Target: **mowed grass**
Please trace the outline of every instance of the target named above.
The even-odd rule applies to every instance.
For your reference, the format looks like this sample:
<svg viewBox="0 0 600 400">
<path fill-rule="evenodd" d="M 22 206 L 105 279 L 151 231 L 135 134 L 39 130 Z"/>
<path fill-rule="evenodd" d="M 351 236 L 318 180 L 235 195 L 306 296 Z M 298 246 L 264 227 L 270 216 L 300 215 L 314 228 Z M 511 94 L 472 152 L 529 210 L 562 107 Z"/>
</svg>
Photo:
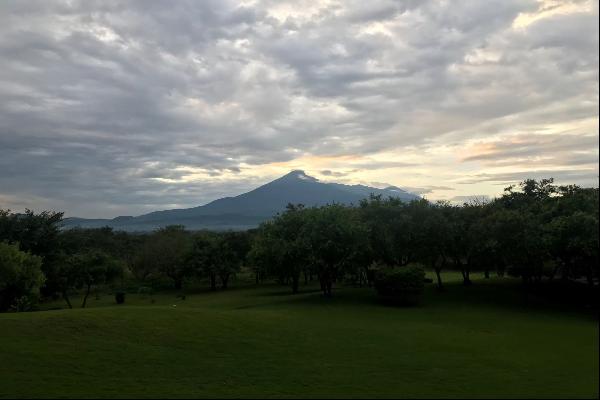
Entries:
<svg viewBox="0 0 600 400">
<path fill-rule="evenodd" d="M 548 305 L 536 297 L 523 295 L 513 280 L 481 280 L 466 289 L 457 282 L 449 283 L 446 292 L 438 293 L 430 284 L 421 306 L 412 308 L 389 307 L 380 303 L 371 288 L 337 288 L 333 299 L 323 299 L 313 286 L 298 295 L 290 295 L 288 288 L 271 285 L 233 289 L 227 292 L 188 294 L 184 301 L 173 294 L 154 295 L 154 303 L 147 297 L 128 295 L 125 305 L 117 306 L 109 295 L 90 300 L 90 308 L 0 315 L 0 397 L 406 397 L 569 397 L 598 398 L 598 319 L 592 314 Z"/>
</svg>

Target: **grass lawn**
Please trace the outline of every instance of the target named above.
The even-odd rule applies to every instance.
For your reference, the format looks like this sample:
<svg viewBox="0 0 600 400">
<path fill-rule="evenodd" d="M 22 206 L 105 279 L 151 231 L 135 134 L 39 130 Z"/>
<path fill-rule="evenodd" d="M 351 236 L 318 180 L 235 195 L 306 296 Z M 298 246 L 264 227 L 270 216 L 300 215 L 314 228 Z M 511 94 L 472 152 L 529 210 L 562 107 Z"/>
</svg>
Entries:
<svg viewBox="0 0 600 400">
<path fill-rule="evenodd" d="M 589 313 L 548 306 L 535 297 L 522 295 L 512 280 L 475 280 L 472 287 L 464 288 L 457 282 L 449 284 L 446 292 L 439 293 L 429 284 L 422 306 L 413 308 L 396 308 L 380 304 L 371 289 L 339 288 L 329 301 L 312 288 L 292 297 L 286 288 L 270 285 L 257 288 L 238 288 L 226 292 L 189 294 L 185 300 L 177 299 L 175 294 L 154 295 L 154 302 L 137 295 L 128 295 L 125 305 L 117 306 L 109 295 L 89 300 L 90 308 L 0 315 L 0 397 L 412 397 L 598 397 L 599 350 L 597 317 Z"/>
</svg>

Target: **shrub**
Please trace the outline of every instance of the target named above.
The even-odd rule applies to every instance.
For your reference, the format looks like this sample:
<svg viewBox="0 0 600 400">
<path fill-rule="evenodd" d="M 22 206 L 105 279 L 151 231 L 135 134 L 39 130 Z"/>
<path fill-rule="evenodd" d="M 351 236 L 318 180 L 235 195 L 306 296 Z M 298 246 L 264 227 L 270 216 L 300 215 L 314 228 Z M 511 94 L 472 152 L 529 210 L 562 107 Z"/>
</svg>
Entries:
<svg viewBox="0 0 600 400">
<path fill-rule="evenodd" d="M 411 264 L 404 266 L 396 266 L 392 267 L 388 266 L 380 267 L 375 274 L 375 288 L 379 295 L 385 300 L 395 304 L 406 305 L 414 305 L 418 303 L 424 290 L 425 278 L 425 272 L 423 267 L 418 264 Z"/>
<path fill-rule="evenodd" d="M 125 301 L 125 293 L 121 291 L 117 292 L 116 291 L 115 298 L 117 304 L 123 304 Z"/>
<path fill-rule="evenodd" d="M 45 280 L 45 277 L 41 270 L 42 259 L 41 258 L 19 250 L 19 246 L 0 242 L 0 312 L 6 311 L 10 309 L 17 311 L 25 311 L 32 310 L 37 303 L 39 296 L 39 291 Z"/>
<path fill-rule="evenodd" d="M 37 296 L 26 295 L 20 297 L 15 300 L 13 305 L 11 306 L 11 310 L 16 312 L 20 312 L 33 311 L 38 310 L 38 306 L 37 301 L 38 301 Z"/>
</svg>

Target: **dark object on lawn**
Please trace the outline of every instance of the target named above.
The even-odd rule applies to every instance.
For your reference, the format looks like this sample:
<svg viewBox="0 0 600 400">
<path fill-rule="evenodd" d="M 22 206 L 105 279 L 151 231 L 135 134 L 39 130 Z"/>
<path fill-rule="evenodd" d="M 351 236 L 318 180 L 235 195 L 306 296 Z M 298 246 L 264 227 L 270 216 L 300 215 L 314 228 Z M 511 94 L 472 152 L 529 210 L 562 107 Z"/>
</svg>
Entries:
<svg viewBox="0 0 600 400">
<path fill-rule="evenodd" d="M 409 264 L 405 266 L 386 266 L 378 269 L 375 278 L 375 288 L 379 295 L 387 302 L 398 305 L 414 305 L 418 304 L 423 293 L 425 282 L 425 272 L 422 266 L 418 264 Z"/>
<path fill-rule="evenodd" d="M 424 283 L 433 283 L 433 279 L 431 278 L 425 278 L 424 281 Z"/>
<path fill-rule="evenodd" d="M 123 304 L 125 301 L 125 293 L 120 291 L 121 292 L 116 292 L 115 297 L 115 301 L 116 299 L 117 304 Z"/>
</svg>

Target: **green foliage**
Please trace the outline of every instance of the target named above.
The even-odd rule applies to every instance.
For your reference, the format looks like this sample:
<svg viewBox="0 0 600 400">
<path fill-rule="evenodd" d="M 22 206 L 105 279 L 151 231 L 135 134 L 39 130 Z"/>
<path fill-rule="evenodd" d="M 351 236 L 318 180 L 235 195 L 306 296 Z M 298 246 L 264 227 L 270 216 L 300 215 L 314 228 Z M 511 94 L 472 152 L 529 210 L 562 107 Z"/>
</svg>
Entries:
<svg viewBox="0 0 600 400">
<path fill-rule="evenodd" d="M 6 311 L 12 308 L 18 311 L 28 311 L 32 309 L 36 306 L 39 295 L 39 291 L 44 282 L 45 278 L 41 270 L 41 266 L 42 262 L 41 258 L 19 250 L 19 246 L 0 242 L 0 311 Z"/>
<path fill-rule="evenodd" d="M 312 210 L 305 232 L 310 248 L 309 256 L 317 272 L 323 293 L 327 297 L 331 297 L 333 284 L 345 274 L 354 269 L 359 262 L 365 263 L 364 251 L 368 246 L 367 230 L 353 208 L 335 204 Z"/>
<path fill-rule="evenodd" d="M 217 233 L 213 232 L 199 232 L 194 235 L 193 239 L 193 243 L 189 251 L 186 255 L 186 263 L 190 269 L 190 273 L 198 277 L 204 277 L 208 278 L 210 282 L 211 290 L 217 290 L 217 279 L 220 280 L 222 289 L 227 289 L 230 278 L 239 272 L 242 263 L 246 256 L 250 245 L 248 236 L 244 233 L 234 232 Z"/>
<path fill-rule="evenodd" d="M 324 296 L 331 297 L 334 284 L 342 281 L 371 286 L 374 279 L 373 264 L 404 266 L 416 262 L 422 263 L 436 273 L 438 289 L 443 288 L 441 271 L 447 270 L 460 271 L 464 285 L 470 285 L 472 271 L 483 271 L 487 279 L 492 272 L 520 277 L 527 287 L 537 287 L 559 275 L 563 282 L 585 280 L 590 288 L 598 287 L 599 274 L 598 259 L 598 189 L 554 185 L 552 179 L 523 181 L 518 187 L 508 187 L 502 196 L 488 203 L 473 202 L 457 206 L 444 202 L 433 203 L 423 200 L 406 203 L 397 199 L 372 196 L 355 208 L 336 204 L 313 208 L 290 204 L 286 210 L 254 230 L 247 232 L 188 232 L 181 226 L 169 226 L 148 234 L 131 234 L 114 231 L 110 228 L 59 230 L 62 214 L 50 212 L 16 214 L 0 209 L 0 239 L 41 258 L 41 269 L 46 279 L 41 291 L 48 299 L 61 295 L 70 306 L 69 295 L 79 290 L 104 285 L 112 279 L 107 271 L 95 273 L 100 264 L 118 264 L 123 287 L 136 287 L 141 284 L 157 288 L 169 286 L 179 289 L 197 279 L 208 279 L 212 289 L 225 288 L 245 265 L 254 271 L 256 283 L 272 278 L 291 287 L 293 293 L 298 293 L 302 275 L 306 284 L 317 276 Z M 28 308 L 27 301 L 19 301 L 23 308 Z"/>
<path fill-rule="evenodd" d="M 249 264 L 254 271 L 256 284 L 261 283 L 267 276 L 278 276 L 279 280 L 285 280 L 285 264 L 283 261 L 284 254 L 283 249 L 283 244 L 277 234 L 277 225 L 273 222 L 270 221 L 262 223 L 253 236 L 250 249 L 247 257 Z"/>
<path fill-rule="evenodd" d="M 135 277 L 140 281 L 155 280 L 165 277 L 171 281 L 175 289 L 182 289 L 184 279 L 192 273 L 187 258 L 193 243 L 191 235 L 181 226 L 174 225 L 162 228 L 145 237 L 144 240 L 132 262 L 132 270 Z"/>
<path fill-rule="evenodd" d="M 44 257 L 54 253 L 58 248 L 59 227 L 64 213 L 45 211 L 37 214 L 30 210 L 26 210 L 21 214 L 10 213 L 10 210 L 0 210 L 0 241 L 5 241 L 9 243 L 19 243 L 20 250 Z"/>
<path fill-rule="evenodd" d="M 287 282 L 291 285 L 293 293 L 297 293 L 301 275 L 310 276 L 314 274 L 318 276 L 323 294 L 328 297 L 332 296 L 333 283 L 349 274 L 354 274 L 368 262 L 368 243 L 367 230 L 353 208 L 334 204 L 322 207 L 306 209 L 301 205 L 289 205 L 286 211 L 272 220 L 261 225 L 254 238 L 249 259 L 256 270 L 273 275 L 283 282 Z"/>
<path fill-rule="evenodd" d="M 68 278 L 76 287 L 85 289 L 85 295 L 81 307 L 84 309 L 87 303 L 87 299 L 92 289 L 98 286 L 111 283 L 123 274 L 123 266 L 122 262 L 100 251 L 91 251 L 85 253 L 75 254 L 68 259 L 69 267 L 65 270 L 68 275 Z"/>
<path fill-rule="evenodd" d="M 287 282 L 291 285 L 293 293 L 298 293 L 301 273 L 306 273 L 311 269 L 313 261 L 311 254 L 309 231 L 309 224 L 313 210 L 306 209 L 301 205 L 293 205 L 289 204 L 285 212 L 279 215 L 272 221 L 262 224 L 255 238 L 249 257 L 250 262 L 254 265 L 259 274 L 269 274 L 275 276 L 281 282 Z"/>
<path fill-rule="evenodd" d="M 378 269 L 375 275 L 375 288 L 378 294 L 386 300 L 396 304 L 407 305 L 413 305 L 418 303 L 420 298 L 423 293 L 425 284 L 425 272 L 423 266 L 419 264 L 409 264 L 404 266 L 383 266 Z"/>
<path fill-rule="evenodd" d="M 412 262 L 421 262 L 436 272 L 438 288 L 443 289 L 441 271 L 445 269 L 460 271 L 464 285 L 471 285 L 471 271 L 483 271 L 488 279 L 492 270 L 502 276 L 506 271 L 521 278 L 526 285 L 540 284 L 543 278 L 551 278 L 561 269 L 564 280 L 585 276 L 590 286 L 594 286 L 598 278 L 598 189 L 583 189 L 575 186 L 555 187 L 551 178 L 539 181 L 529 179 L 520 184 L 518 189 L 509 186 L 503 196 L 488 203 L 475 201 L 458 207 L 442 201 L 434 204 L 423 200 L 406 203 L 394 198 L 384 199 L 375 195 L 361 202 L 358 208 L 336 205 L 307 209 L 301 206 L 290 206 L 287 211 L 261 226 L 255 234 L 249 258 L 258 276 L 271 275 L 283 282 L 289 282 L 296 293 L 299 274 L 318 274 L 324 294 L 330 295 L 333 282 L 348 276 L 352 282 L 371 283 L 373 274 L 368 267 L 374 263 L 402 266 Z"/>
<path fill-rule="evenodd" d="M 32 211 L 27 209 L 24 213 L 12 213 L 8 210 L 0 210 L 0 241 L 19 245 L 20 250 L 39 256 L 42 260 L 41 268 L 46 278 L 44 285 L 41 289 L 43 294 L 51 295 L 58 291 L 55 272 L 59 268 L 63 252 L 60 240 L 60 226 L 62 221 L 63 213 L 59 212 L 45 211 L 36 214 Z"/>
</svg>

